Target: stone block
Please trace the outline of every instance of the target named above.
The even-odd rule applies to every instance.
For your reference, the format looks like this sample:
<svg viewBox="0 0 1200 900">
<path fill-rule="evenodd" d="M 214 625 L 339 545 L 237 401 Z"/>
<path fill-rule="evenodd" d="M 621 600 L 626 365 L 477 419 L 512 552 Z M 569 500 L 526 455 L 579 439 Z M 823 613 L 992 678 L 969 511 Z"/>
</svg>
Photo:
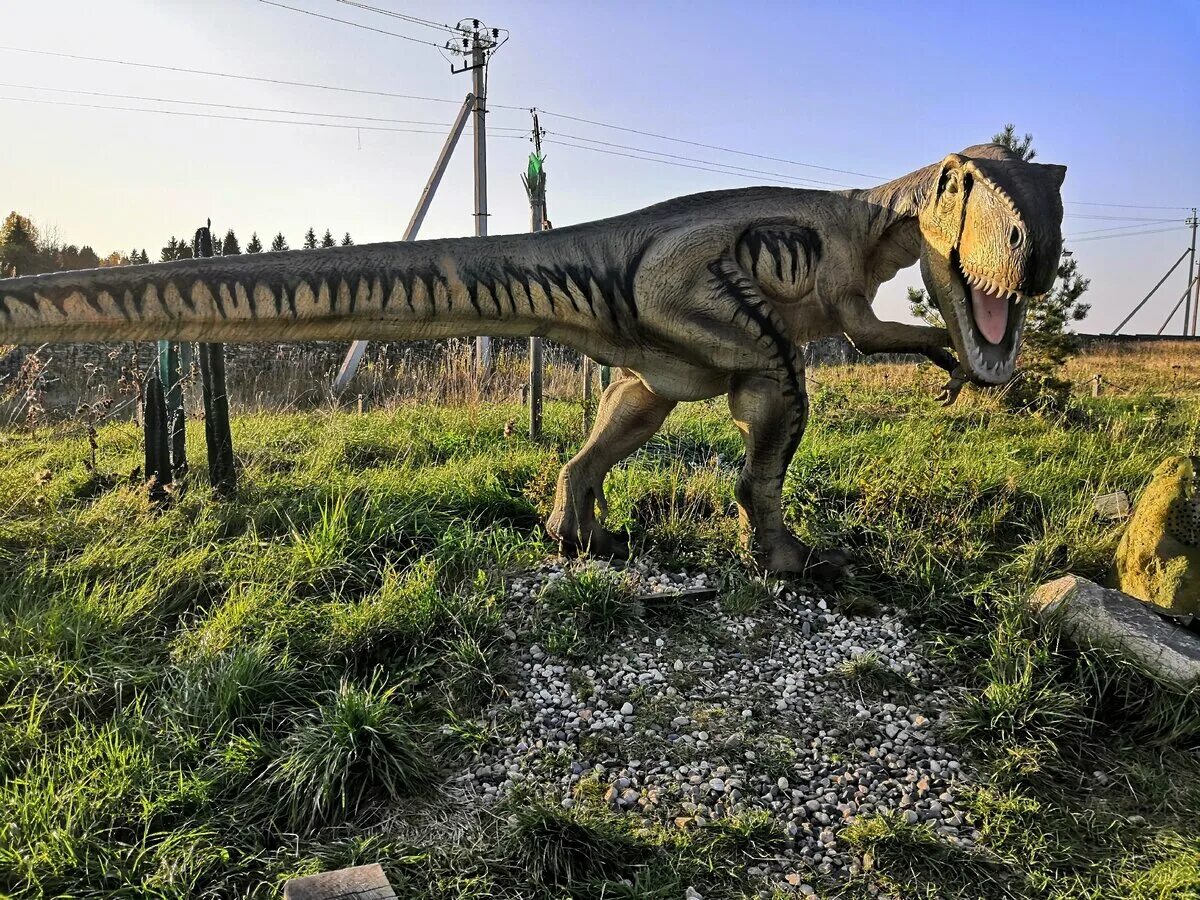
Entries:
<svg viewBox="0 0 1200 900">
<path fill-rule="evenodd" d="M 1031 596 L 1029 602 L 1034 611 L 1042 618 L 1060 617 L 1065 634 L 1080 647 L 1110 648 L 1121 653 L 1163 679 L 1185 687 L 1200 682 L 1200 638 L 1188 630 L 1165 619 L 1143 603 L 1119 591 L 1102 587 L 1078 576 L 1065 576 L 1040 586 Z"/>
</svg>

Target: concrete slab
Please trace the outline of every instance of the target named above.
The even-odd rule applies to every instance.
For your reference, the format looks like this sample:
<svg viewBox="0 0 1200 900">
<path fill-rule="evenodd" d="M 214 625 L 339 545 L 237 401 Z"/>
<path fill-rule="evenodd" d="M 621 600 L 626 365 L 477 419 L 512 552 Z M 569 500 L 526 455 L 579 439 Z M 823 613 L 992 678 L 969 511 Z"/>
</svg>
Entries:
<svg viewBox="0 0 1200 900">
<path fill-rule="evenodd" d="M 1065 633 L 1079 646 L 1111 648 L 1123 653 L 1163 679 L 1185 687 L 1200 682 L 1200 637 L 1160 616 L 1141 602 L 1119 591 L 1105 588 L 1077 576 L 1065 576 L 1040 586 L 1030 597 L 1029 604 L 1043 618 L 1060 617 Z"/>
<path fill-rule="evenodd" d="M 379 864 L 368 865 L 321 873 L 290 880 L 284 886 L 284 900 L 362 900 L 396 900 L 396 895 Z"/>
</svg>

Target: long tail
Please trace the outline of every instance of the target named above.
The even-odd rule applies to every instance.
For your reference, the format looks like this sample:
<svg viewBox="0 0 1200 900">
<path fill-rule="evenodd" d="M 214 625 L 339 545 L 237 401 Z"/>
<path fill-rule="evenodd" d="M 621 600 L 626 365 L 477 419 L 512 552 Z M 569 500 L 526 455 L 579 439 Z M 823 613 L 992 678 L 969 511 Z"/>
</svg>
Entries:
<svg viewBox="0 0 1200 900">
<path fill-rule="evenodd" d="M 0 279 L 0 343 L 177 339 L 237 342 L 292 340 L 403 340 L 475 335 L 577 334 L 595 328 L 597 318 L 620 327 L 637 316 L 633 287 L 638 255 L 597 237 L 587 226 L 540 234 L 403 242 L 214 258 Z"/>
</svg>

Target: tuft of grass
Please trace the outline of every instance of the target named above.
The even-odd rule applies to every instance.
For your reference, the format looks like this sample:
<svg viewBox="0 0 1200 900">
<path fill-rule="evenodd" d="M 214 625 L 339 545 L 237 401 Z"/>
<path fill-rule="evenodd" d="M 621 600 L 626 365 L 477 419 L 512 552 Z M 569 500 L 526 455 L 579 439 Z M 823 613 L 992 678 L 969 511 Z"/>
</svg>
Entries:
<svg viewBox="0 0 1200 900">
<path fill-rule="evenodd" d="M 779 598 L 783 589 L 783 582 L 755 574 L 747 576 L 742 571 L 731 569 L 723 573 L 719 588 L 719 601 L 723 610 L 733 615 L 751 615 Z"/>
<path fill-rule="evenodd" d="M 535 801 L 517 806 L 511 817 L 507 838 L 508 854 L 535 884 L 546 887 L 563 887 L 595 879 L 613 880 L 632 870 L 640 857 L 639 849 L 615 818 L 593 811 L 591 807 L 564 810 L 544 802 Z"/>
<path fill-rule="evenodd" d="M 544 586 L 536 613 L 538 628 L 550 652 L 568 656 L 580 652 L 589 640 L 606 638 L 641 620 L 644 611 L 627 576 L 606 567 L 588 565 L 568 573 Z"/>
<path fill-rule="evenodd" d="M 887 666 L 876 651 L 867 651 L 861 654 L 853 655 L 842 662 L 836 669 L 837 676 L 846 681 L 855 684 L 863 692 L 876 693 L 888 690 L 904 690 L 911 689 L 912 685 L 904 676 Z"/>
<path fill-rule="evenodd" d="M 305 828 L 354 817 L 370 802 L 397 800 L 427 785 L 433 776 L 433 765 L 427 746 L 426 728 L 416 719 L 410 700 L 402 694 L 400 685 L 385 686 L 378 670 L 367 683 L 359 684 L 344 679 L 337 688 L 324 693 L 321 704 L 304 716 L 295 731 L 284 741 L 283 752 L 271 774 L 271 784 L 279 793 L 277 815 L 284 820 Z"/>
</svg>

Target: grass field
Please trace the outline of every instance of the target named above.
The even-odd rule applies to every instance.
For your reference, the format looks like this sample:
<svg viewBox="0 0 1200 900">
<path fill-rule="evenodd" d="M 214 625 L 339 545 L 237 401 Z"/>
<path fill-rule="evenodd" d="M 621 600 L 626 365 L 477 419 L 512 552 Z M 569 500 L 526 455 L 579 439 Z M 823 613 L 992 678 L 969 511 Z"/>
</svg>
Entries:
<svg viewBox="0 0 1200 900">
<path fill-rule="evenodd" d="M 469 839 L 446 841 L 440 778 L 489 737 L 477 714 L 511 676 L 499 633 L 530 610 L 507 608 L 504 580 L 553 552 L 540 533 L 558 467 L 581 440 L 578 406 L 550 403 L 545 440 L 535 444 L 504 425 L 524 418 L 519 405 L 475 403 L 444 408 L 402 403 L 361 415 L 322 409 L 234 416 L 242 485 L 235 501 L 215 502 L 201 471 L 168 511 L 154 510 L 130 475 L 141 463 L 139 430 L 129 423 L 100 428 L 96 471 L 89 470 L 87 430 L 74 423 L 0 433 L 0 888 L 16 897 L 275 896 L 288 876 L 378 860 L 408 897 L 683 896 L 677 879 L 658 895 L 607 876 L 599 861 L 634 857 L 697 886 L 705 898 L 757 896 L 761 886 L 745 874 L 746 839 L 703 840 L 529 801 L 521 815 L 502 804 Z M 1113 657 L 1070 650 L 1026 618 L 1019 601 L 1033 585 L 1067 571 L 1102 579 L 1121 529 L 1094 517 L 1092 497 L 1114 489 L 1138 491 L 1163 455 L 1200 449 L 1200 366 L 1183 350 L 1095 355 L 1071 364 L 1075 380 L 1100 370 L 1116 389 L 1054 418 L 1006 413 L 992 397 L 970 392 L 948 411 L 929 399 L 937 374 L 894 365 L 813 371 L 813 419 L 787 481 L 786 510 L 798 531 L 813 542 L 851 548 L 856 572 L 829 597 L 858 616 L 882 598 L 920 624 L 931 652 L 962 675 L 953 729 L 981 774 L 969 802 L 982 838 L 972 852 L 945 847 L 927 829 L 884 816 L 859 819 L 849 837 L 870 864 L 849 882 L 814 885 L 825 896 L 1197 897 L 1200 893 L 1200 695 L 1159 686 Z M 610 521 L 629 529 L 638 552 L 713 572 L 739 565 L 731 491 L 742 447 L 721 400 L 677 410 L 660 436 L 610 477 Z M 577 886 L 548 887 L 535 876 L 547 846 L 583 862 Z M 203 459 L 203 427 L 190 424 L 190 458 Z"/>
</svg>

